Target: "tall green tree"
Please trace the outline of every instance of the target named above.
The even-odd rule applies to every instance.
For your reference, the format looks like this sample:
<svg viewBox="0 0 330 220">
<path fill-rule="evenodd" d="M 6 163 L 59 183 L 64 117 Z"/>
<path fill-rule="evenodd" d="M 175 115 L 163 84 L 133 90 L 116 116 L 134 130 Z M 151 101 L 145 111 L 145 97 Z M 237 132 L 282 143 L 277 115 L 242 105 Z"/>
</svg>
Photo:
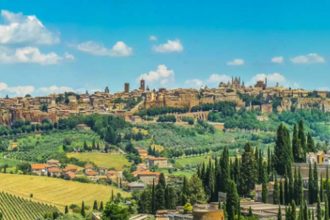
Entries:
<svg viewBox="0 0 330 220">
<path fill-rule="evenodd" d="M 165 191 L 165 203 L 166 209 L 175 209 L 176 207 L 178 198 L 177 193 L 174 187 L 172 186 L 168 186 L 167 184 Z"/>
<path fill-rule="evenodd" d="M 190 178 L 189 183 L 189 195 L 190 199 L 189 200 L 191 204 L 199 203 L 203 203 L 206 202 L 206 197 L 207 199 L 204 189 L 203 184 L 199 177 L 195 174 Z"/>
<path fill-rule="evenodd" d="M 292 153 L 290 139 L 290 135 L 288 129 L 282 124 L 277 128 L 277 133 L 276 142 L 274 150 L 274 167 L 278 174 L 283 175 L 288 171 L 291 169 L 292 158 Z"/>
<path fill-rule="evenodd" d="M 230 174 L 229 157 L 229 152 L 227 147 L 225 147 L 222 153 L 222 155 L 220 159 L 220 169 L 221 179 L 219 183 L 219 190 L 223 192 L 227 192 L 226 187 L 228 186 L 228 182 L 230 179 Z"/>
<path fill-rule="evenodd" d="M 245 196 L 249 194 L 252 189 L 254 189 L 256 182 L 256 163 L 254 159 L 253 150 L 250 144 L 251 143 L 247 143 L 244 148 L 244 153 L 242 154 L 241 165 L 240 175 L 239 190 L 240 194 Z"/>
<path fill-rule="evenodd" d="M 275 177 L 274 183 L 273 198 L 273 204 L 280 204 L 280 193 L 278 181 L 276 175 Z"/>
<path fill-rule="evenodd" d="M 299 122 L 298 128 L 299 127 L 298 133 L 298 137 L 300 141 L 300 145 L 303 151 L 302 159 L 305 160 L 306 156 L 305 155 L 307 151 L 306 135 L 305 132 L 304 126 L 304 122 L 305 121 L 301 120 Z"/>
<path fill-rule="evenodd" d="M 230 180 L 228 183 L 228 189 L 226 201 L 226 207 L 227 219 L 230 220 L 234 220 L 236 212 L 237 212 L 237 208 L 239 203 L 239 197 L 237 191 L 237 187 L 234 181 Z"/>
<path fill-rule="evenodd" d="M 308 133 L 307 136 L 307 151 L 310 152 L 316 152 L 316 149 L 314 141 L 312 136 L 311 133 Z"/>
<path fill-rule="evenodd" d="M 297 126 L 295 123 L 293 130 L 292 141 L 292 145 L 293 157 L 295 162 L 301 162 L 301 149 L 302 151 L 301 147 L 300 142 L 298 135 L 298 131 Z"/>
<path fill-rule="evenodd" d="M 267 203 L 268 197 L 268 192 L 267 185 L 264 181 L 264 183 L 262 183 L 262 201 L 263 203 Z"/>
</svg>

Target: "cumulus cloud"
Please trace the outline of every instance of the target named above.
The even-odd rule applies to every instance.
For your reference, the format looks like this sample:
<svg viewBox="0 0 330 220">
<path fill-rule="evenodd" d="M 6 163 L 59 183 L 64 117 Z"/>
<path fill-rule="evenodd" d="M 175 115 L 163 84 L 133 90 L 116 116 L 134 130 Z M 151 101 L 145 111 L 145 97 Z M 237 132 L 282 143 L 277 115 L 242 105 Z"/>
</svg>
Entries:
<svg viewBox="0 0 330 220">
<path fill-rule="evenodd" d="M 70 87 L 66 86 L 62 86 L 52 85 L 52 86 L 36 88 L 32 85 L 24 85 L 10 86 L 4 82 L 0 82 L 0 94 L 2 95 L 19 96 L 25 96 L 26 94 L 35 95 L 42 95 L 57 94 L 67 92 L 84 92 L 87 90 L 82 88 L 80 89 L 74 89 Z"/>
<path fill-rule="evenodd" d="M 226 83 L 230 81 L 231 79 L 231 77 L 227 75 L 223 74 L 219 74 L 213 73 L 215 74 L 211 74 L 207 80 L 208 83 L 218 83 L 222 82 Z"/>
<path fill-rule="evenodd" d="M 56 52 L 43 53 L 38 49 L 40 48 L 32 47 L 26 47 L 18 48 L 14 50 L 6 47 L 0 47 L 0 62 L 3 63 L 34 63 L 42 65 L 48 65 L 57 64 L 61 61 L 64 60 L 72 60 L 74 59 L 73 55 L 67 53 L 63 56 L 61 56 L 55 53 Z"/>
<path fill-rule="evenodd" d="M 238 66 L 246 64 L 244 63 L 246 62 L 242 59 L 238 58 L 235 59 L 231 61 L 228 61 L 227 64 L 229 66 Z"/>
<path fill-rule="evenodd" d="M 157 36 L 153 35 L 150 35 L 149 37 L 149 41 L 157 41 L 158 40 Z"/>
<path fill-rule="evenodd" d="M 108 48 L 101 44 L 94 41 L 87 41 L 79 44 L 75 47 L 79 50 L 86 53 L 97 56 L 128 56 L 132 55 L 133 51 L 133 49 L 132 48 L 127 46 L 123 41 L 119 41 L 115 43 L 115 44 L 112 48 Z"/>
<path fill-rule="evenodd" d="M 310 53 L 306 55 L 301 55 L 291 58 L 291 62 L 295 64 L 312 64 L 321 63 L 325 63 L 325 58 L 320 55 L 316 53 Z"/>
<path fill-rule="evenodd" d="M 206 85 L 208 85 L 212 86 L 217 85 L 221 82 L 227 83 L 228 82 L 231 80 L 231 77 L 227 75 L 223 74 L 212 73 L 208 78 L 203 80 L 204 79 L 199 79 L 197 78 L 186 80 L 185 83 L 187 85 L 190 87 L 195 88 L 200 88 Z"/>
<path fill-rule="evenodd" d="M 257 74 L 252 78 L 251 83 L 252 84 L 256 83 L 258 81 L 265 81 L 267 79 L 268 86 L 269 85 L 276 85 L 277 83 L 282 84 L 286 84 L 288 83 L 287 80 L 284 75 L 274 72 L 276 73 L 271 73 L 267 74 L 265 73 L 261 73 Z"/>
<path fill-rule="evenodd" d="M 162 64 L 160 66 L 159 64 L 156 70 L 149 71 L 148 73 L 144 73 L 139 76 L 138 80 L 144 79 L 146 82 L 153 83 L 159 83 L 162 85 L 169 83 L 174 81 L 174 78 L 175 74 L 173 70 L 169 69 L 166 65 Z"/>
<path fill-rule="evenodd" d="M 12 86 L 14 87 L 9 86 L 5 83 L 4 82 L 0 82 L 0 91 L 1 93 L 12 94 L 16 96 L 24 96 L 24 95 L 33 93 L 35 91 L 35 87 L 30 85 L 24 86 Z"/>
<path fill-rule="evenodd" d="M 190 87 L 195 88 L 200 88 L 204 86 L 205 86 L 205 82 L 202 80 L 196 78 L 194 79 L 186 80 L 185 83 L 187 85 Z"/>
<path fill-rule="evenodd" d="M 158 53 L 179 53 L 183 51 L 184 49 L 182 43 L 181 44 L 180 40 L 176 39 L 177 40 L 168 40 L 166 43 L 157 45 L 153 47 L 153 50 Z"/>
<path fill-rule="evenodd" d="M 280 64 L 284 63 L 284 57 L 282 56 L 275 56 L 277 57 L 273 57 L 271 60 L 272 63 Z"/>
<path fill-rule="evenodd" d="M 49 31 L 38 18 L 34 15 L 30 15 L 26 16 L 21 13 L 15 13 L 5 10 L 1 10 L 1 16 L 3 21 L 0 25 L 0 44 L 12 44 L 21 43 L 44 44 L 54 44 L 60 41 L 58 34 L 55 34 Z"/>
<path fill-rule="evenodd" d="M 114 56 L 128 56 L 132 55 L 133 51 L 133 49 L 129 47 L 122 41 L 118 41 L 112 48 L 111 51 L 111 55 Z"/>
<path fill-rule="evenodd" d="M 46 87 L 42 87 L 37 90 L 37 92 L 44 94 L 52 94 L 56 93 L 55 94 L 67 92 L 74 92 L 75 90 L 73 88 L 65 86 L 61 86 L 51 85 L 53 86 Z"/>
</svg>

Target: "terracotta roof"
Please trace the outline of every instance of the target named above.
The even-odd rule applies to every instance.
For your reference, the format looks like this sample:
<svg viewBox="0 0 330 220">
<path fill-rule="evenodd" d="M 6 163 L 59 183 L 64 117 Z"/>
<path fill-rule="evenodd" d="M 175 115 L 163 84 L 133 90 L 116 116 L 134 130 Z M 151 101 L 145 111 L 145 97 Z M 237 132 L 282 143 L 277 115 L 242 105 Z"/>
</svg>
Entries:
<svg viewBox="0 0 330 220">
<path fill-rule="evenodd" d="M 67 165 L 63 170 L 64 172 L 73 171 L 71 172 L 75 172 L 80 168 L 78 166 L 74 165 Z"/>
<path fill-rule="evenodd" d="M 85 169 L 85 174 L 88 176 L 96 176 L 98 173 L 95 171 L 91 169 L 87 169 L 86 171 Z"/>
<path fill-rule="evenodd" d="M 136 176 L 159 176 L 160 174 L 159 172 L 145 171 L 137 171 L 133 172 L 133 175 Z"/>
<path fill-rule="evenodd" d="M 47 169 L 48 172 L 53 173 L 57 173 L 61 172 L 61 169 L 57 167 L 51 167 Z"/>
<path fill-rule="evenodd" d="M 150 157 L 147 159 L 151 160 L 155 160 L 153 161 L 158 160 L 167 160 L 167 158 L 163 157 Z"/>
<path fill-rule="evenodd" d="M 47 168 L 47 164 L 32 164 L 31 166 L 32 170 L 39 170 L 46 169 Z"/>
<path fill-rule="evenodd" d="M 75 178 L 76 174 L 73 172 L 69 171 L 65 173 L 66 175 L 67 176 L 71 179 Z"/>
</svg>

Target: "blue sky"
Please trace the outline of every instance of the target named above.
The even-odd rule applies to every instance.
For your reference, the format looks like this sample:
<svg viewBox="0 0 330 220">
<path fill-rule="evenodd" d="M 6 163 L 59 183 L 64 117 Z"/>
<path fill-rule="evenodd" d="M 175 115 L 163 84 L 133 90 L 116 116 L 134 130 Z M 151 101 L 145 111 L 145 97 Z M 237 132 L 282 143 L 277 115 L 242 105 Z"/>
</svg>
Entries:
<svg viewBox="0 0 330 220">
<path fill-rule="evenodd" d="M 27 93 L 42 95 L 52 92 L 96 90 L 109 86 L 113 92 L 122 90 L 124 82 L 130 82 L 132 88 L 137 87 L 138 78 L 145 78 L 150 88 L 167 87 L 199 87 L 203 85 L 215 86 L 221 81 L 227 81 L 232 76 L 240 76 L 248 84 L 253 84 L 255 80 L 267 77 L 271 84 L 279 83 L 286 86 L 314 89 L 328 89 L 330 78 L 329 70 L 330 50 L 330 1 L 284 1 L 280 0 L 268 1 L 256 0 L 252 2 L 240 0 L 217 1 L 173 0 L 162 1 L 146 0 L 105 0 L 89 1 L 85 0 L 55 1 L 33 0 L 0 0 L 1 17 L 0 24 L 0 95 L 23 95 Z"/>
</svg>

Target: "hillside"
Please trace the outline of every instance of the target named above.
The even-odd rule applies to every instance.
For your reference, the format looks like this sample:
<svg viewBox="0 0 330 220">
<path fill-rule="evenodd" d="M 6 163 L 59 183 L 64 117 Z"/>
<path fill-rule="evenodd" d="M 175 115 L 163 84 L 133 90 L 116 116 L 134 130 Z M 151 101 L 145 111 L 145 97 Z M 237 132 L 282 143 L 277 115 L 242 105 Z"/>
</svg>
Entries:
<svg viewBox="0 0 330 220">
<path fill-rule="evenodd" d="M 56 207 L 45 204 L 28 199 L 24 199 L 21 197 L 15 196 L 8 193 L 2 192 L 0 192 L 0 211 L 3 215 L 3 219 L 8 220 L 34 220 L 38 218 L 42 217 L 46 214 L 58 211 Z"/>
<path fill-rule="evenodd" d="M 63 211 L 66 205 L 75 204 L 79 204 L 84 200 L 86 205 L 92 205 L 95 199 L 96 200 L 105 202 L 109 200 L 112 189 L 116 195 L 116 193 L 121 193 L 123 197 L 129 194 L 114 187 L 97 184 L 90 184 L 71 181 L 66 181 L 61 179 L 37 176 L 6 174 L 0 173 L 0 190 L 9 193 L 27 198 L 32 194 L 34 199 L 37 201 L 54 205 Z"/>
</svg>

